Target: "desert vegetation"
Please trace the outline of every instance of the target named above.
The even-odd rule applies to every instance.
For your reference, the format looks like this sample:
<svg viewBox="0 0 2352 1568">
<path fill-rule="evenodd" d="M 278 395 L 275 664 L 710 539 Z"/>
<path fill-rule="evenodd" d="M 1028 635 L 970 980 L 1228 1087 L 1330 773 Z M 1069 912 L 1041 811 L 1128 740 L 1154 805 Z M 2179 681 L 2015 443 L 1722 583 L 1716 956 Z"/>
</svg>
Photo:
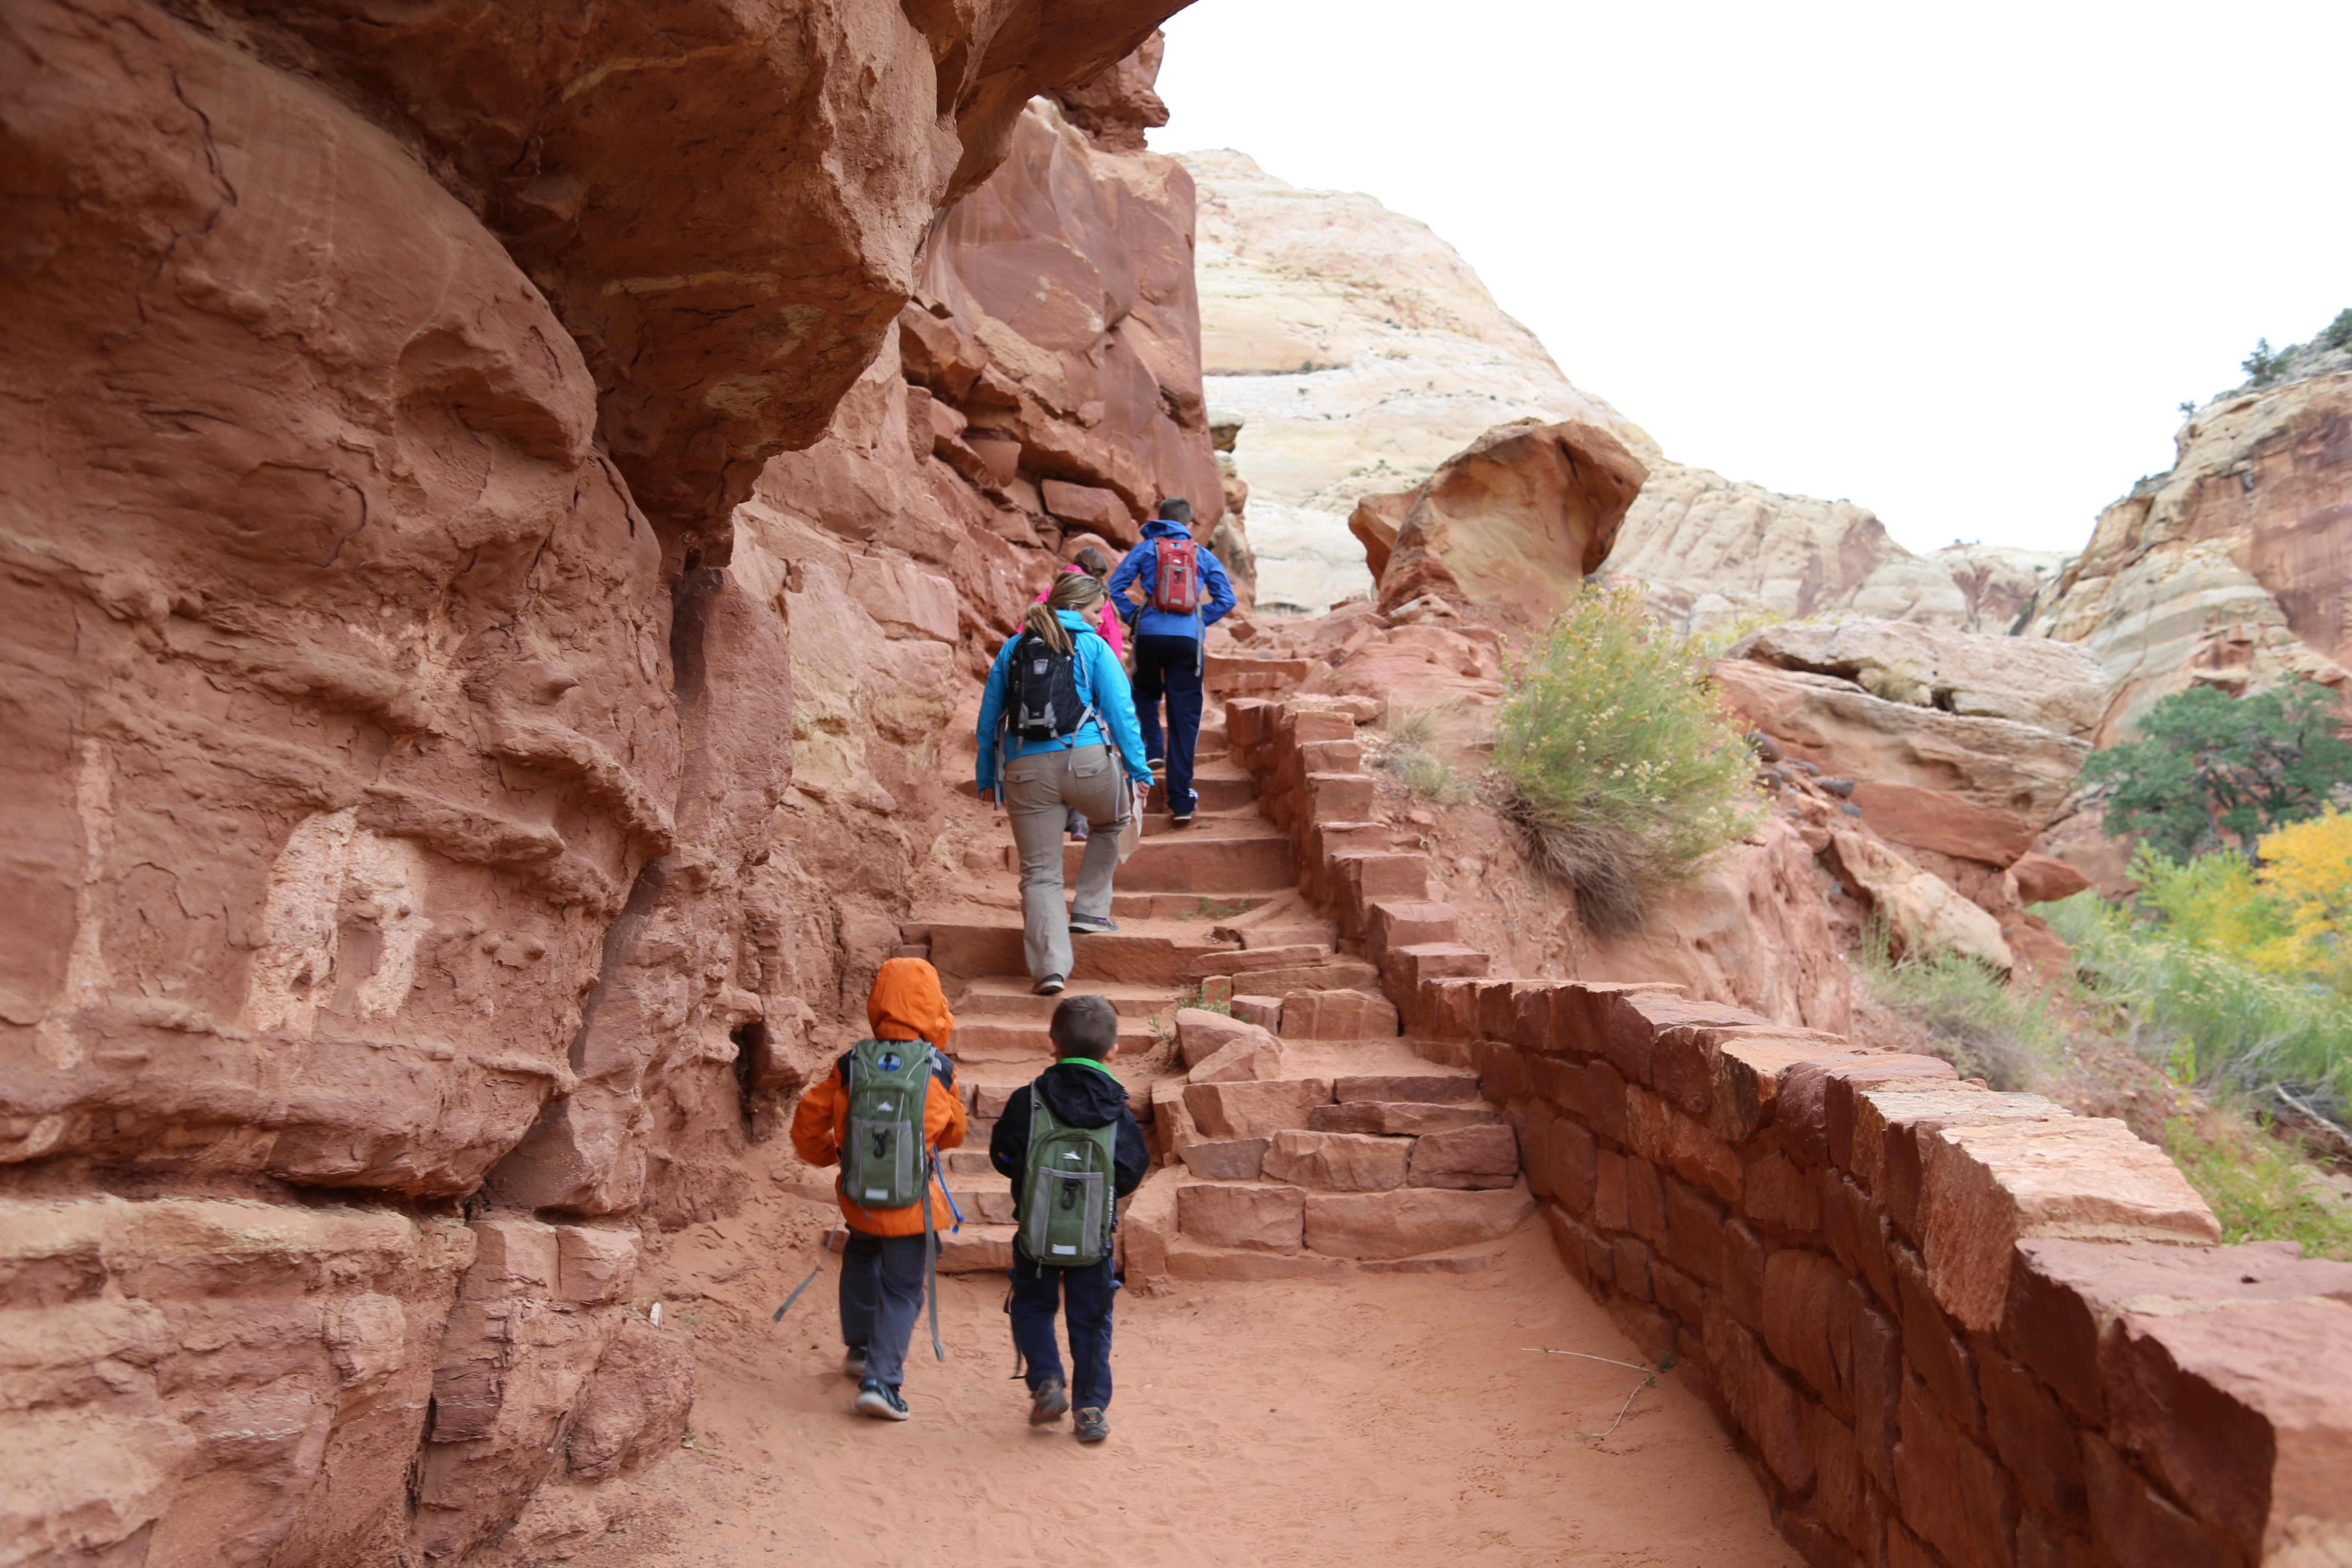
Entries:
<svg viewBox="0 0 2352 1568">
<path fill-rule="evenodd" d="M 1586 591 L 1560 614 L 1511 668 L 1508 694 L 1499 714 L 1493 763 L 1501 779 L 1503 814 L 1520 834 L 1525 851 L 1546 873 L 1573 888 L 1584 923 L 1604 935 L 1634 930 L 1660 892 L 1701 872 L 1724 847 L 1749 832 L 1759 813 L 1750 782 L 1754 765 L 1741 731 L 1717 702 L 1703 651 L 1659 626 L 1632 590 Z"/>
</svg>

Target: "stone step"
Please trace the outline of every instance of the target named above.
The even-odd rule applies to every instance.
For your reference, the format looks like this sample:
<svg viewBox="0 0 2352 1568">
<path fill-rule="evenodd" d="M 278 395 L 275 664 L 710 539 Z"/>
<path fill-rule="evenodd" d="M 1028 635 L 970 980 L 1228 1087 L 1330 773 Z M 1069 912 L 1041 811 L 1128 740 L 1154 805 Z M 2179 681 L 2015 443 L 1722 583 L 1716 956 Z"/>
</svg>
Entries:
<svg viewBox="0 0 2352 1568">
<path fill-rule="evenodd" d="M 1041 1070 L 1053 1056 L 1047 1027 L 1049 1017 L 1006 1015 L 961 1021 L 948 1041 L 948 1053 L 959 1063 L 1034 1063 Z M 1121 1050 L 1132 1054 L 1150 1049 L 1155 1037 L 1140 1020 L 1131 1024 L 1123 1016 L 1118 1040 Z M 1037 998 L 1049 1003 L 1057 1003 L 1060 998 Z"/>
<path fill-rule="evenodd" d="M 1223 893 L 1208 895 L 1181 892 L 1113 892 L 1113 916 L 1118 920 L 1155 918 L 1211 922 L 1228 921 L 1255 910 L 1284 894 L 1280 890 L 1269 892 Z"/>
<path fill-rule="evenodd" d="M 1204 940 L 1181 940 L 1167 935 L 1121 931 L 1073 937 L 1074 982 L 1109 982 L 1174 988 L 1182 985 L 1192 965 L 1212 954 L 1239 950 Z M 931 924 L 930 961 L 950 984 L 1025 974 L 1022 929 L 1016 913 L 1007 911 L 985 921 L 934 921 Z"/>
<path fill-rule="evenodd" d="M 968 1141 L 967 1146 L 942 1151 L 941 1157 L 943 1165 L 950 1176 L 951 1186 L 957 1177 L 980 1175 L 994 1176 L 993 1169 L 990 1163 L 984 1142 L 976 1144 Z"/>
<path fill-rule="evenodd" d="M 1036 995 L 1025 976 L 1002 976 L 976 979 L 953 999 L 952 1006 L 959 1018 L 1000 1023 L 1013 1018 L 1034 1019 L 1041 1030 L 1062 998 Z M 1144 1019 L 1183 1005 L 1190 992 L 1182 988 L 1103 983 L 1088 987 L 1089 992 L 1111 1001 L 1122 1018 Z"/>
<path fill-rule="evenodd" d="M 938 1267 L 941 1273 L 1002 1272 L 1011 1268 L 1015 1226 L 1008 1223 L 974 1222 L 962 1225 L 960 1234 L 942 1235 Z"/>
<path fill-rule="evenodd" d="M 1295 878 L 1290 842 L 1258 817 L 1200 819 L 1182 830 L 1147 835 L 1129 859 L 1118 868 L 1114 882 L 1130 891 L 1181 892 L 1213 898 L 1224 891 L 1290 886 Z M 1075 881 L 1085 846 L 1073 844 L 1065 848 L 1065 885 Z"/>
<path fill-rule="evenodd" d="M 1244 772 L 1208 772 L 1196 765 L 1192 784 L 1199 811 L 1208 813 L 1240 810 L 1252 806 L 1257 798 L 1255 780 Z M 1155 791 L 1146 813 L 1146 832 L 1150 832 L 1153 820 L 1164 821 L 1169 814 L 1165 794 Z"/>
<path fill-rule="evenodd" d="M 1381 994 L 1378 971 L 1370 964 L 1356 959 L 1333 958 L 1320 964 L 1254 970 L 1236 977 L 1236 993 L 1279 1001 L 1295 992 L 1333 990 L 1358 991 L 1375 997 Z"/>
</svg>

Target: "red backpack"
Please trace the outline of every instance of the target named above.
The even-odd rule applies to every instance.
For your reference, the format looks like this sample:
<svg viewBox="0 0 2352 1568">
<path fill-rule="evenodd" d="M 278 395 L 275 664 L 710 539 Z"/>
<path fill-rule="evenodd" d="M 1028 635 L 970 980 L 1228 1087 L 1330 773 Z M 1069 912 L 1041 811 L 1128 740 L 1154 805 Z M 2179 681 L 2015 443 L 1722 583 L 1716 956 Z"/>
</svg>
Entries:
<svg viewBox="0 0 2352 1568">
<path fill-rule="evenodd" d="M 1192 540 L 1157 540 L 1149 597 L 1151 607 L 1168 614 L 1191 615 L 1199 611 L 1202 604 L 1201 584 L 1196 556 L 1197 545 Z"/>
</svg>

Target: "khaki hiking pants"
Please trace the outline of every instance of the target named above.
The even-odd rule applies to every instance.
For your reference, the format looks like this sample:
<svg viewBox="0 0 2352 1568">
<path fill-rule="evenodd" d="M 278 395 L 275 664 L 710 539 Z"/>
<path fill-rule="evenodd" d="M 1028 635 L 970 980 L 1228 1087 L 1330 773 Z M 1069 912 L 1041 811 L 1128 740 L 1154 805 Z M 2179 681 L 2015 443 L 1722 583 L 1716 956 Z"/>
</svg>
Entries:
<svg viewBox="0 0 2352 1568">
<path fill-rule="evenodd" d="M 1097 745 L 1035 753 L 1008 762 L 1004 773 L 1005 804 L 1019 858 L 1024 927 L 1024 962 L 1033 980 L 1052 974 L 1068 978 L 1075 961 L 1068 924 L 1070 916 L 1108 917 L 1118 854 L 1118 827 L 1123 825 L 1127 794 L 1122 768 L 1107 748 Z M 1072 903 L 1066 911 L 1064 901 L 1064 842 L 1069 807 L 1085 814 L 1093 831 L 1086 845 Z"/>
</svg>

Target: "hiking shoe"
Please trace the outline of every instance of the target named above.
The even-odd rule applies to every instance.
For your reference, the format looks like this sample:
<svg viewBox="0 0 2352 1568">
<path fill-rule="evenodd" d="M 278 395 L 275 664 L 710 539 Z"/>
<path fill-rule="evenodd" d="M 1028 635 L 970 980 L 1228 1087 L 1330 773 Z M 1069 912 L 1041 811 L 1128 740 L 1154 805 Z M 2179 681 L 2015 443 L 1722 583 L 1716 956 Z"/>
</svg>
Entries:
<svg viewBox="0 0 2352 1568">
<path fill-rule="evenodd" d="M 1066 1386 L 1059 1378 L 1049 1378 L 1033 1391 L 1033 1405 L 1028 1418 L 1031 1425 L 1046 1425 L 1057 1420 L 1070 1409 L 1070 1402 Z"/>
<path fill-rule="evenodd" d="M 1149 758 L 1151 776 L 1155 785 L 1163 782 L 1166 774 L 1166 761 L 1162 758 Z"/>
<path fill-rule="evenodd" d="M 846 1376 L 863 1381 L 867 1368 L 866 1352 L 864 1348 L 852 1346 L 845 1351 L 843 1362 L 843 1371 Z"/>
<path fill-rule="evenodd" d="M 1171 826 L 1177 827 L 1188 826 L 1193 819 L 1196 811 L 1193 807 L 1188 806 L 1180 812 L 1171 814 Z"/>
<path fill-rule="evenodd" d="M 1065 978 L 1058 974 L 1050 974 L 1037 981 L 1033 988 L 1033 994 L 1043 996 L 1057 995 L 1065 990 Z"/>
<path fill-rule="evenodd" d="M 1108 917 L 1091 917 L 1073 915 L 1069 919 L 1068 929 L 1072 934 L 1097 934 L 1117 932 L 1119 929 L 1116 921 Z"/>
<path fill-rule="evenodd" d="M 896 1390 L 869 1379 L 862 1384 L 853 1407 L 859 1413 L 879 1419 L 903 1422 L 910 1417 L 910 1410 Z"/>
<path fill-rule="evenodd" d="M 1090 826 L 1083 821 L 1068 826 L 1067 837 L 1074 842 L 1087 842 L 1090 837 Z"/>
<path fill-rule="evenodd" d="M 1102 1442 L 1109 1435 L 1106 1414 L 1098 1407 L 1087 1407 L 1077 1411 L 1075 1425 L 1075 1435 L 1080 1443 L 1093 1444 Z"/>
</svg>

